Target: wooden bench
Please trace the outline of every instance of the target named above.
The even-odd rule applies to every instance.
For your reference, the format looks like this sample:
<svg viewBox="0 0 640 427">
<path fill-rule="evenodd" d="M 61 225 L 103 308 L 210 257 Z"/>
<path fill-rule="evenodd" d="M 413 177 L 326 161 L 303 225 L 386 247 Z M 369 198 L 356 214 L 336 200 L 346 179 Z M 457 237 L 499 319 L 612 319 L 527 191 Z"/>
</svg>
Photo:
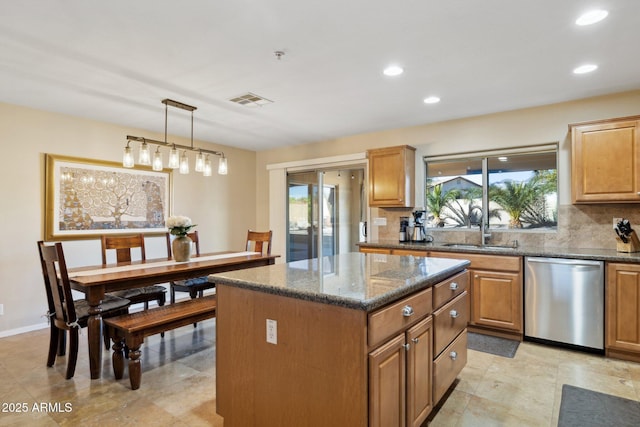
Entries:
<svg viewBox="0 0 640 427">
<path fill-rule="evenodd" d="M 212 318 L 216 316 L 216 295 L 211 295 L 129 314 L 103 319 L 109 335 L 113 341 L 113 350 L 112 361 L 115 379 L 122 379 L 124 371 L 124 347 L 125 343 L 128 350 L 129 366 L 129 375 L 132 390 L 139 389 L 141 381 L 140 349 L 145 337 Z"/>
</svg>

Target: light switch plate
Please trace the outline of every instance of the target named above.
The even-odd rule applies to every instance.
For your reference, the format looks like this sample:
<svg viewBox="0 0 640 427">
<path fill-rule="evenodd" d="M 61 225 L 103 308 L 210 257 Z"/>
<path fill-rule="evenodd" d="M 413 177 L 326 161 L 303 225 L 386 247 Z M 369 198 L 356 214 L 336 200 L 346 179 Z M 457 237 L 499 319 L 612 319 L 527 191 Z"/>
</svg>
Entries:
<svg viewBox="0 0 640 427">
<path fill-rule="evenodd" d="M 277 344 L 277 321 L 275 320 L 270 319 L 266 319 L 266 339 L 267 343 L 276 344 Z"/>
<path fill-rule="evenodd" d="M 379 226 L 386 226 L 387 224 L 387 218 L 385 217 L 378 217 L 374 218 L 374 225 Z"/>
<path fill-rule="evenodd" d="M 0 315 L 4 315 L 4 305 L 2 304 L 0 304 Z"/>
</svg>

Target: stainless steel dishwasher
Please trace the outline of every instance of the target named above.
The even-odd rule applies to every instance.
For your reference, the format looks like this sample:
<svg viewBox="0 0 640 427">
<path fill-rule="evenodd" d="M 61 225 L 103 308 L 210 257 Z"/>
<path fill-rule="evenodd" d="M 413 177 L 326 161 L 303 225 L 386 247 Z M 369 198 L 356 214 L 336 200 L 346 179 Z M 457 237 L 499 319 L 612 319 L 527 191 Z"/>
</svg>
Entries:
<svg viewBox="0 0 640 427">
<path fill-rule="evenodd" d="M 600 261 L 554 258 L 525 257 L 524 304 L 525 338 L 580 347 L 585 350 L 600 351 L 604 349 L 604 263 Z"/>
</svg>

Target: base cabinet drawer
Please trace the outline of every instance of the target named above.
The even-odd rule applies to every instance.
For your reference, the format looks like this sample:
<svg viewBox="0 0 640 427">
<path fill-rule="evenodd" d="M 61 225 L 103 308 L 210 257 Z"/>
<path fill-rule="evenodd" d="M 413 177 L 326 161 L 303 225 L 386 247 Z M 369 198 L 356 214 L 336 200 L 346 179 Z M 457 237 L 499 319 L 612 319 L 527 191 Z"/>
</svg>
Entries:
<svg viewBox="0 0 640 427">
<path fill-rule="evenodd" d="M 368 340 L 369 346 L 373 348 L 419 320 L 430 314 L 432 310 L 432 289 L 428 288 L 381 309 L 369 315 L 368 322 Z"/>
<path fill-rule="evenodd" d="M 451 342 L 463 330 L 467 327 L 469 316 L 469 299 L 468 294 L 466 291 L 433 313 L 434 323 L 434 356 L 439 355 Z"/>
<path fill-rule="evenodd" d="M 469 288 L 469 272 L 465 270 L 452 278 L 439 283 L 433 286 L 433 308 L 437 310 L 439 308 L 445 303 L 451 300 Z"/>
<path fill-rule="evenodd" d="M 433 377 L 434 388 L 433 389 L 433 404 L 435 406 L 459 374 L 466 364 L 467 358 L 467 330 L 466 329 L 434 360 Z"/>
</svg>

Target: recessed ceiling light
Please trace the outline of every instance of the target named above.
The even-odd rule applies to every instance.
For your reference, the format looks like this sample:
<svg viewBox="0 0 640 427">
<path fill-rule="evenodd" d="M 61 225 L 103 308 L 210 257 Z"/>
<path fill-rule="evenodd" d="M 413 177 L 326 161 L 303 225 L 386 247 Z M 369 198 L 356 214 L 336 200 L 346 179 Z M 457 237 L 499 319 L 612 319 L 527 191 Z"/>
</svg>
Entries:
<svg viewBox="0 0 640 427">
<path fill-rule="evenodd" d="M 597 65 L 593 64 L 585 64 L 574 69 L 573 72 L 575 74 L 582 74 L 589 73 L 595 71 L 598 67 Z"/>
<path fill-rule="evenodd" d="M 430 96 L 426 98 L 422 101 L 426 104 L 434 104 L 440 102 L 440 98 L 436 96 Z"/>
<path fill-rule="evenodd" d="M 397 76 L 403 73 L 403 68 L 399 66 L 395 65 L 391 65 L 384 69 L 383 72 L 386 76 Z"/>
<path fill-rule="evenodd" d="M 509 159 L 505 156 L 500 156 L 499 158 L 498 156 L 498 160 L 502 162 L 505 162 Z"/>
<path fill-rule="evenodd" d="M 593 24 L 599 22 L 604 19 L 608 16 L 608 11 L 604 10 L 592 10 L 582 15 L 577 19 L 575 23 L 580 26 L 592 25 Z"/>
</svg>

